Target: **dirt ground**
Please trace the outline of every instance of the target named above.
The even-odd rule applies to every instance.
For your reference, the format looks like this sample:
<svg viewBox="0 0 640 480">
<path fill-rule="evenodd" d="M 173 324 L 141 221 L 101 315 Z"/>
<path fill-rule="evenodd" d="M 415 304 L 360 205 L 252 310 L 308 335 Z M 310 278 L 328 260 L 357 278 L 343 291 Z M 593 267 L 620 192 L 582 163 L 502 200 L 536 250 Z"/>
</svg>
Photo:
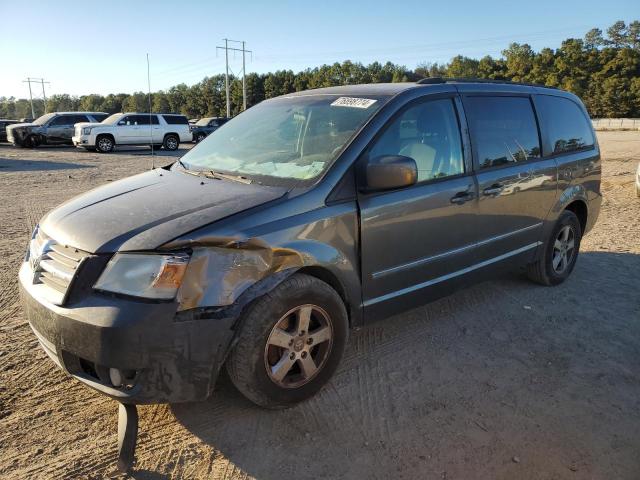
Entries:
<svg viewBox="0 0 640 480">
<path fill-rule="evenodd" d="M 640 132 L 600 132 L 603 155 L 603 206 L 596 228 L 584 239 L 578 264 L 570 280 L 555 289 L 537 286 L 514 274 L 460 292 L 432 304 L 353 332 L 341 368 L 326 388 L 314 399 L 286 411 L 264 411 L 247 402 L 223 376 L 211 400 L 201 403 L 141 407 L 138 459 L 132 479 L 192 478 L 235 479 L 328 478 L 383 479 L 640 479 L 640 201 L 633 192 L 633 174 L 640 158 Z M 26 322 L 17 298 L 17 271 L 33 226 L 46 211 L 72 196 L 99 185 L 150 168 L 150 158 L 146 150 L 100 155 L 63 148 L 22 150 L 0 145 L 0 394 L 0 478 L 94 478 L 115 477 L 117 405 L 65 375 L 44 355 Z M 172 159 L 160 156 L 157 163 L 166 164 Z"/>
</svg>

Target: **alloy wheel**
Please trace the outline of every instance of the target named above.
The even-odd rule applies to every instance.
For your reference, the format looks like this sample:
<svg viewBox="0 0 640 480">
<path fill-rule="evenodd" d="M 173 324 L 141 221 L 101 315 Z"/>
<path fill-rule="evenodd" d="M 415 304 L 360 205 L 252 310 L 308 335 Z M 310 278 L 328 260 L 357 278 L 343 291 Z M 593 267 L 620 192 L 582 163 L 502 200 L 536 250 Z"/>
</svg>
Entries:
<svg viewBox="0 0 640 480">
<path fill-rule="evenodd" d="M 170 137 L 166 139 L 166 145 L 167 149 L 172 150 L 173 150 L 177 149 L 178 145 L 178 144 L 175 138 L 174 137 Z"/>
<path fill-rule="evenodd" d="M 552 267 L 557 274 L 563 274 L 572 262 L 575 254 L 575 233 L 571 225 L 564 225 L 558 233 L 554 243 L 552 259 Z"/>
<path fill-rule="evenodd" d="M 103 137 L 98 142 L 98 146 L 100 150 L 104 152 L 110 152 L 113 146 L 111 141 L 109 138 Z"/>
<path fill-rule="evenodd" d="M 264 354 L 264 363 L 269 378 L 277 385 L 284 388 L 297 388 L 311 381 L 321 370 L 329 357 L 333 341 L 333 328 L 330 317 L 323 309 L 315 305 L 307 304 L 291 309 L 276 322 L 269 335 Z"/>
</svg>

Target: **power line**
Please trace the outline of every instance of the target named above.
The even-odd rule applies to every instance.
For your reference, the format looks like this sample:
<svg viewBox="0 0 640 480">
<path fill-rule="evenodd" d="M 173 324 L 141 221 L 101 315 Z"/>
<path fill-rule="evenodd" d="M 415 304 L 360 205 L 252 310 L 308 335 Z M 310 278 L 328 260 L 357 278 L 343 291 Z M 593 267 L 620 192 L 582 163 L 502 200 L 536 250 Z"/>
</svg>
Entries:
<svg viewBox="0 0 640 480">
<path fill-rule="evenodd" d="M 245 57 L 246 53 L 251 53 L 253 56 L 253 52 L 245 49 L 245 41 L 231 40 L 227 38 L 223 39 L 225 43 L 224 47 L 217 46 L 215 50 L 222 49 L 225 51 L 225 62 L 226 66 L 225 73 L 226 108 L 227 117 L 231 117 L 230 106 L 229 72 L 229 64 L 228 57 L 229 51 L 238 52 L 242 52 L 242 62 L 243 66 L 242 71 L 243 97 L 243 110 L 246 110 L 246 66 Z M 242 45 L 241 49 L 227 46 L 230 41 Z"/>
</svg>

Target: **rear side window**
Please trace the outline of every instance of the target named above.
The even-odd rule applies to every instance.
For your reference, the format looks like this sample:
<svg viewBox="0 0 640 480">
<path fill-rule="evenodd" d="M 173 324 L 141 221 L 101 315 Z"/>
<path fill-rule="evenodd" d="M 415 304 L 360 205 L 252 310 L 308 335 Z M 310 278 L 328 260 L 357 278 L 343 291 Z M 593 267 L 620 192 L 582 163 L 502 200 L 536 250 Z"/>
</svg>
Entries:
<svg viewBox="0 0 640 480">
<path fill-rule="evenodd" d="M 85 115 L 75 115 L 71 116 L 70 124 L 72 124 L 84 122 L 89 122 L 89 118 Z"/>
<path fill-rule="evenodd" d="M 92 114 L 93 118 L 97 121 L 95 122 L 101 122 L 109 116 L 106 114 Z"/>
<path fill-rule="evenodd" d="M 552 153 L 556 154 L 586 149 L 593 147 L 595 142 L 589 122 L 578 105 L 569 99 L 546 95 L 538 95 L 536 99 L 536 105 L 542 122 L 549 138 Z"/>
<path fill-rule="evenodd" d="M 481 169 L 514 163 L 540 157 L 541 153 L 537 125 L 530 99 L 526 97 L 484 97 L 469 97 L 465 99 L 465 110 L 467 117 L 474 150 Z"/>
<path fill-rule="evenodd" d="M 368 154 L 370 158 L 386 155 L 400 155 L 413 158 L 417 164 L 419 182 L 456 175 L 464 173 L 464 164 L 462 152 L 461 138 L 456 111 L 452 99 L 443 99 L 418 103 L 411 106 L 390 122 L 380 137 L 375 141 Z"/>
<path fill-rule="evenodd" d="M 152 124 L 154 125 L 158 125 L 159 123 L 157 116 L 158 115 L 150 115 L 146 114 L 148 115 L 137 115 L 133 116 L 133 121 L 134 121 L 136 125 L 148 125 Z"/>
<path fill-rule="evenodd" d="M 188 125 L 188 120 L 185 116 L 179 115 L 163 115 L 163 117 L 167 124 L 181 124 Z"/>
</svg>

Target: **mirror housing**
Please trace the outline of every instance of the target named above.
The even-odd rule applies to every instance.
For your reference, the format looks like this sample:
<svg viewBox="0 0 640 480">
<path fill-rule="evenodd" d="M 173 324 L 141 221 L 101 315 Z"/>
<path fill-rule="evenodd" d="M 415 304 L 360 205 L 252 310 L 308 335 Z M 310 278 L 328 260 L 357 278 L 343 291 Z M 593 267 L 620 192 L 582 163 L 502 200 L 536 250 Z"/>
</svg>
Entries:
<svg viewBox="0 0 640 480">
<path fill-rule="evenodd" d="M 364 165 L 361 186 L 361 190 L 369 192 L 396 189 L 410 186 L 416 184 L 418 175 L 416 163 L 414 159 L 406 156 L 396 155 L 384 155 L 367 160 Z"/>
</svg>

